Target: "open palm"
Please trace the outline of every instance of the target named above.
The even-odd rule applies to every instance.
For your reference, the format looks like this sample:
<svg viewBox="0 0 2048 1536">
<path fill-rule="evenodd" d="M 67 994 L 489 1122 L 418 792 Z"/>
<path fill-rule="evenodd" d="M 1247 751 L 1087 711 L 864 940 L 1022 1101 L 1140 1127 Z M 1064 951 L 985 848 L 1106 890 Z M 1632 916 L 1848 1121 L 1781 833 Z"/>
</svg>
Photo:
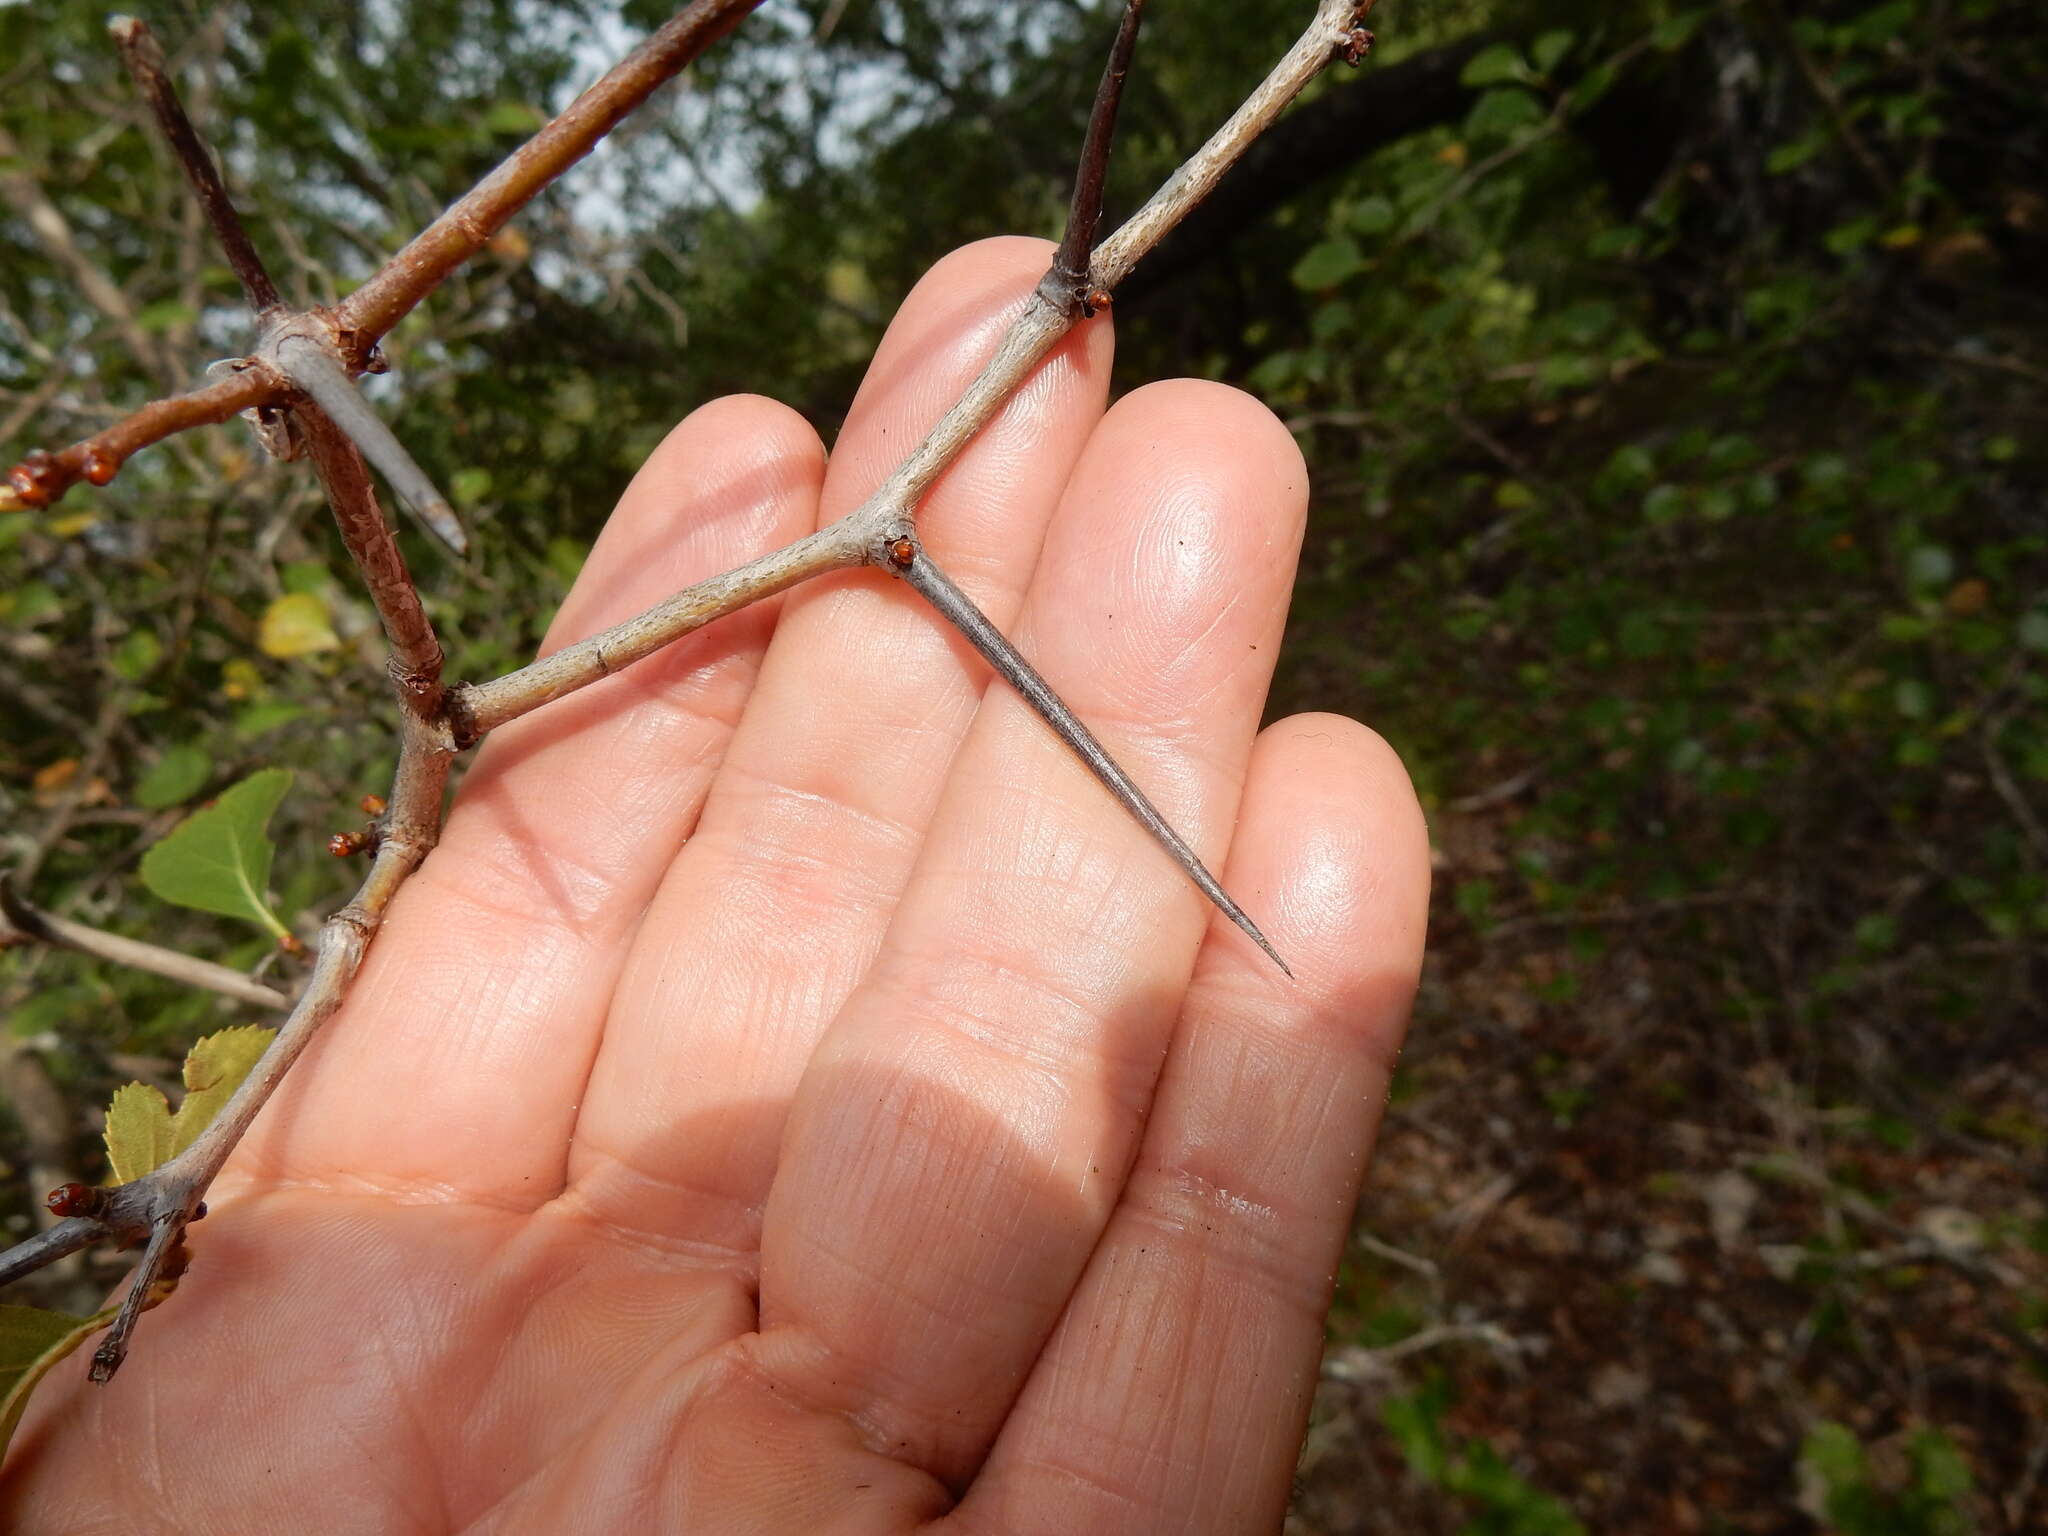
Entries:
<svg viewBox="0 0 2048 1536">
<path fill-rule="evenodd" d="M 1097 319 L 1058 349 L 938 485 L 920 520 L 927 549 L 1019 643 L 1250 910 L 1298 974 L 1291 982 L 1226 923 L 1046 730 L 912 594 L 874 572 L 832 578 L 741 614 L 493 736 L 465 784 L 441 845 L 397 901 L 351 997 L 215 1187 L 185 1287 L 146 1320 L 126 1369 L 105 1389 L 66 1369 L 40 1393 L 0 1489 L 0 1526 L 25 1532 L 896 1532 L 928 1522 L 984 1532 L 1252 1531 L 1278 1522 L 1312 1385 L 1330 1282 L 1418 967 L 1428 870 L 1421 816 L 1397 760 L 1361 726 L 1321 715 L 1256 729 L 1292 579 L 1307 483 L 1290 437 L 1256 402 L 1208 383 L 1156 384 L 1105 410 L 1111 332 Z M 549 638 L 558 646 L 846 511 L 895 464 L 976 369 L 1047 262 L 1043 244 L 1010 239 L 956 252 L 917 288 L 882 344 L 831 462 L 794 412 L 756 397 L 706 405 L 672 433 L 626 492 Z"/>
</svg>

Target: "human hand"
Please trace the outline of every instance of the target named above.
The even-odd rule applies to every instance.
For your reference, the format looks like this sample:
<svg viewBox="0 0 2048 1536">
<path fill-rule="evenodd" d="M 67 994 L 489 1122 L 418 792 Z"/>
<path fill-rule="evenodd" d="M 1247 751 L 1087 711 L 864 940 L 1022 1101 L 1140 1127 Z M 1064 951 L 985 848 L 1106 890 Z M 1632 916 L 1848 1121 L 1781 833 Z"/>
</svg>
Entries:
<svg viewBox="0 0 2048 1536">
<path fill-rule="evenodd" d="M 1419 965 L 1429 866 L 1421 815 L 1393 753 L 1351 721 L 1301 716 L 1254 735 L 1293 577 L 1307 478 L 1287 432 L 1246 396 L 1189 380 L 1141 389 L 1104 414 L 1111 334 L 1101 318 L 1074 332 L 932 491 L 919 523 L 926 548 L 1017 641 L 1252 913 L 1297 973 L 1290 982 L 1205 901 L 1035 717 L 910 593 L 876 572 L 830 578 L 730 619 L 493 735 L 464 785 L 441 845 L 398 898 L 350 997 L 214 1187 L 185 1286 L 147 1319 L 123 1373 L 103 1389 L 66 1370 L 39 1391 L 0 1485 L 0 1526 L 16 1531 L 713 1532 L 1242 1532 L 1278 1524 L 1315 1376 L 1330 1285 Z M 785 407 L 741 396 L 701 408 L 666 439 L 627 491 L 549 637 L 558 646 L 844 512 L 889 471 L 977 368 L 1046 264 L 1044 244 L 1007 239 L 956 252 L 911 295 L 875 359 L 828 470 L 813 431 Z"/>
</svg>

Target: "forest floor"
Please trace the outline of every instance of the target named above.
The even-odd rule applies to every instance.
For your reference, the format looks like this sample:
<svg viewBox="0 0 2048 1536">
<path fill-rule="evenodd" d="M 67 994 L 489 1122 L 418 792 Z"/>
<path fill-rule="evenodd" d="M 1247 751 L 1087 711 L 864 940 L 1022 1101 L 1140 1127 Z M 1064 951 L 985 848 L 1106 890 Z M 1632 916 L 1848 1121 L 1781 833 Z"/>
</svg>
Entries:
<svg viewBox="0 0 2048 1536">
<path fill-rule="evenodd" d="M 1656 914 L 1621 924 L 1568 1003 L 1541 1000 L 1564 961 L 1559 932 L 1537 923 L 1478 931 L 1443 898 L 1451 868 L 1492 860 L 1499 812 L 1437 818 L 1439 892 L 1425 983 L 1345 1270 L 1288 1534 L 1674 1532 L 2015 1533 L 2048 1529 L 2048 1208 L 2043 1181 L 2048 1040 L 1948 1090 L 1958 1112 L 1916 1124 L 1855 1107 L 1818 1107 L 1784 1042 L 1728 1041 L 1670 1022 L 1692 1011 L 1662 991 Z M 1734 1095 L 1714 1057 L 1748 1057 Z"/>
</svg>

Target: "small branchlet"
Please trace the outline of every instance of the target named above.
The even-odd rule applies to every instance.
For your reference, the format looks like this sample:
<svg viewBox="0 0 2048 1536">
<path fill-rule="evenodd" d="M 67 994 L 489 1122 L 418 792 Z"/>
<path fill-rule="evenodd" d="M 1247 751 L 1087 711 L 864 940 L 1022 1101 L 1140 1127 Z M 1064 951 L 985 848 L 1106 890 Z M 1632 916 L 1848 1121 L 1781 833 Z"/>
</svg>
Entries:
<svg viewBox="0 0 2048 1536">
<path fill-rule="evenodd" d="M 120 421 L 55 453 L 34 449 L 8 471 L 0 491 L 0 514 L 45 510 L 81 481 L 97 486 L 109 485 L 127 459 L 142 449 L 196 427 L 224 422 L 247 410 L 277 403 L 291 391 L 288 381 L 266 368 L 253 366 L 233 373 L 189 393 L 152 402 Z"/>
<path fill-rule="evenodd" d="M 257 316 L 282 307 L 279 293 L 248 235 L 211 155 L 191 124 L 171 80 L 162 49 L 147 24 L 136 18 L 116 15 L 107 25 L 129 70 L 194 191 L 229 264 Z"/>
</svg>

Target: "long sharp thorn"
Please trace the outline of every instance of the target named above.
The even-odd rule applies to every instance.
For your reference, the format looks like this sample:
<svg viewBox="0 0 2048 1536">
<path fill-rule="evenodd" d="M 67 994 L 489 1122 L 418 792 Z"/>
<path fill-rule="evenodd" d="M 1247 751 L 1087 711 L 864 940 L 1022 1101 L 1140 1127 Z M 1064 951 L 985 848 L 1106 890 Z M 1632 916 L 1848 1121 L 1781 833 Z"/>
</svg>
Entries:
<svg viewBox="0 0 2048 1536">
<path fill-rule="evenodd" d="M 1090 300 L 1089 267 L 1101 219 L 1106 172 L 1118 110 L 1139 27 L 1144 0 L 1128 0 L 1097 92 L 1078 164 L 1067 223 L 1047 280 L 1060 290 L 1058 297 L 1088 313 L 1094 312 Z"/>
<path fill-rule="evenodd" d="M 396 495 L 457 555 L 467 555 L 467 539 L 452 507 L 338 365 L 315 341 L 299 336 L 287 336 L 277 345 L 278 364 L 360 449 L 365 459 L 384 476 Z"/>
<path fill-rule="evenodd" d="M 1226 892 L 1196 854 L 1078 718 L 1012 644 L 923 551 L 914 549 L 908 562 L 892 561 L 888 566 L 966 638 L 1002 678 L 1026 700 L 1124 808 L 1158 842 L 1205 896 L 1291 978 L 1294 974 L 1254 922 Z"/>
</svg>

